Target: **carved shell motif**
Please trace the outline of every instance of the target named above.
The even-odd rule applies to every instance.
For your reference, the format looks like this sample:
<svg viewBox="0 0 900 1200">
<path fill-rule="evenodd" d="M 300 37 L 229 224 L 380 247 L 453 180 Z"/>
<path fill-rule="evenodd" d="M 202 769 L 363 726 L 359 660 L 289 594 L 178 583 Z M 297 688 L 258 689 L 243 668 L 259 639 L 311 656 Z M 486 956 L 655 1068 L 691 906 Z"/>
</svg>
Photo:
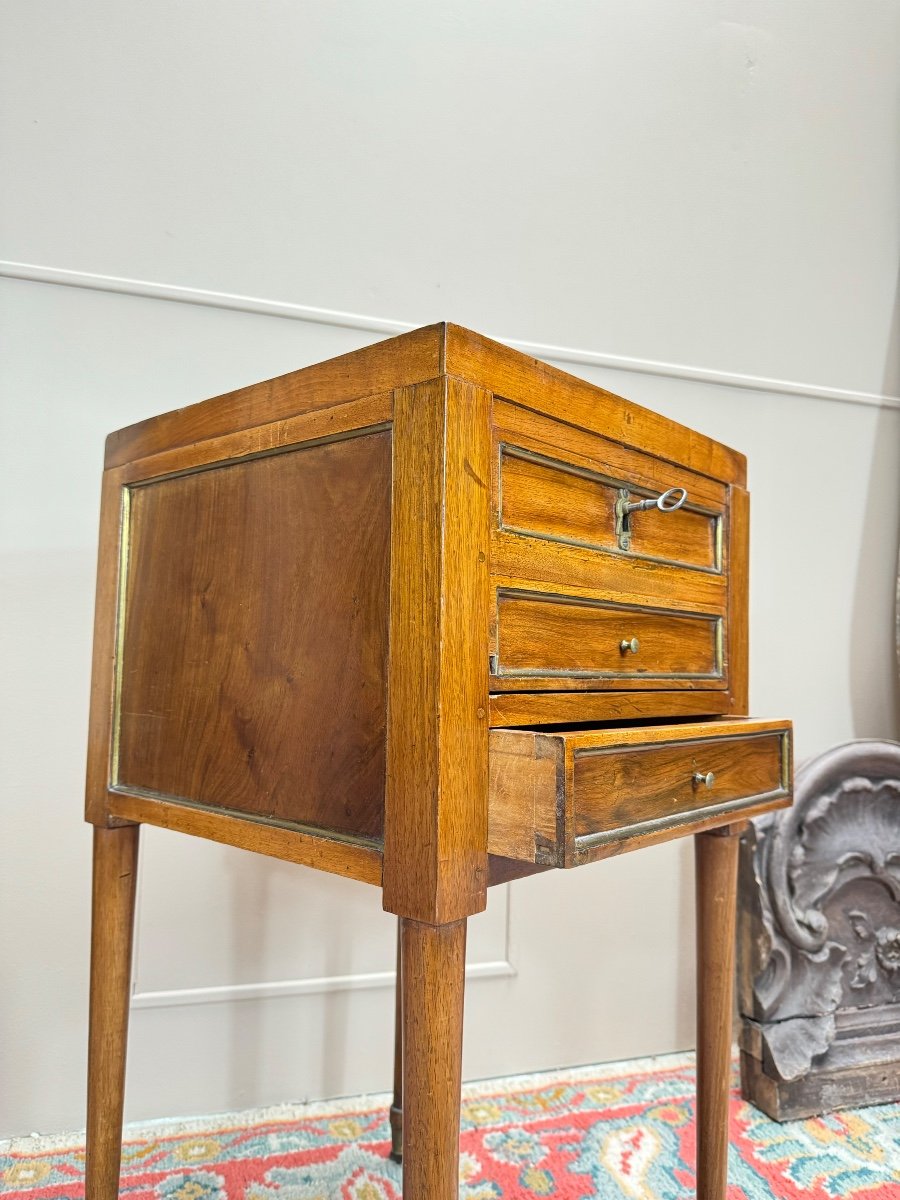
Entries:
<svg viewBox="0 0 900 1200">
<path fill-rule="evenodd" d="M 794 808 L 756 822 L 752 842 L 752 871 L 763 938 L 758 945 L 752 989 L 754 1015 L 782 1078 L 794 1078 L 808 1070 L 812 1057 L 825 1051 L 834 1037 L 834 1015 L 839 1008 L 900 1001 L 900 744 L 862 740 L 833 749 L 798 771 Z"/>
<path fill-rule="evenodd" d="M 808 807 L 798 843 L 784 848 L 788 856 L 785 882 L 791 894 L 790 910 L 824 943 L 828 928 L 823 926 L 821 910 L 824 901 L 838 888 L 855 878 L 872 877 L 883 884 L 897 903 L 900 899 L 900 780 L 886 779 L 878 781 L 859 777 L 846 780 L 831 792 L 819 798 Z M 783 859 L 780 853 L 777 858 L 779 868 Z"/>
</svg>

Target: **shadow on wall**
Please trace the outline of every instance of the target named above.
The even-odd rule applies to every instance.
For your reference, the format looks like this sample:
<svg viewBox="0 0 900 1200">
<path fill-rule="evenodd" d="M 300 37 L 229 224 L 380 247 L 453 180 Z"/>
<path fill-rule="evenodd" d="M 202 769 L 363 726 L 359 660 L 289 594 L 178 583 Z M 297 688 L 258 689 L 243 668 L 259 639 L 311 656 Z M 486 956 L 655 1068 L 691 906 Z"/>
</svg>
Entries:
<svg viewBox="0 0 900 1200">
<path fill-rule="evenodd" d="M 897 639 L 900 634 L 897 615 L 900 538 L 900 409 L 882 408 L 877 417 L 868 490 L 864 496 L 847 495 L 847 503 L 858 507 L 862 530 L 852 618 L 849 672 L 854 733 L 858 737 L 900 740 L 900 668 Z M 900 396 L 900 279 L 899 275 L 893 314 L 887 337 L 882 392 L 891 396 Z M 838 480 L 837 487 L 845 487 L 847 482 Z"/>
</svg>

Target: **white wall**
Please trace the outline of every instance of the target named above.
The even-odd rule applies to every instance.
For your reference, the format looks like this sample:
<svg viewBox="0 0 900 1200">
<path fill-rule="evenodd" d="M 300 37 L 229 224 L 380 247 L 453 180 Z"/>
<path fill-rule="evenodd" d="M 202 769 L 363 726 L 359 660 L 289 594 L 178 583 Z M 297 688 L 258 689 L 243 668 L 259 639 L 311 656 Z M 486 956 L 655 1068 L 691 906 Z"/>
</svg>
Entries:
<svg viewBox="0 0 900 1200">
<path fill-rule="evenodd" d="M 561 365 L 739 447 L 749 455 L 752 493 L 752 703 L 757 714 L 794 716 L 800 758 L 851 737 L 899 734 L 891 610 L 900 507 L 897 300 L 900 7 L 885 0 L 588 3 L 329 4 L 83 0 L 79 6 L 9 0 L 0 10 L 3 187 L 0 197 L 2 372 L 2 835 L 0 839 L 0 1135 L 83 1123 L 90 837 L 80 821 L 99 478 L 104 434 L 131 421 L 350 349 L 399 324 L 449 318 L 499 337 L 548 344 Z M 385 1087 L 390 1077 L 392 923 L 368 889 L 152 830 L 145 837 L 135 986 L 146 997 L 134 1011 L 127 1109 L 135 1118 Z M 684 1047 L 692 1043 L 692 885 L 689 847 L 673 844 L 582 871 L 535 878 L 499 891 L 472 927 L 474 978 L 468 993 L 466 1073 L 470 1077 Z M 225 293 L 207 305 L 171 302 L 153 284 Z M 96 290 L 96 274 L 134 281 Z"/>
</svg>

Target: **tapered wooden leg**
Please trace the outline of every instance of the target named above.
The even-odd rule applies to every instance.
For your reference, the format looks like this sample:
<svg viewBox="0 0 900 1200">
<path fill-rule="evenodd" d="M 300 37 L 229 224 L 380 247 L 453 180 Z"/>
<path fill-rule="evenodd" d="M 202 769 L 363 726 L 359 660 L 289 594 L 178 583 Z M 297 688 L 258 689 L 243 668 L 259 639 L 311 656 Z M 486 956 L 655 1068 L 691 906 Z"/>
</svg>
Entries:
<svg viewBox="0 0 900 1200">
<path fill-rule="evenodd" d="M 398 918 L 397 928 L 394 1051 L 394 1082 L 393 1101 L 390 1111 L 391 1143 L 390 1157 L 397 1163 L 402 1162 L 403 1142 L 403 1013 L 402 990 L 402 940 L 401 923 Z"/>
<path fill-rule="evenodd" d="M 116 828 L 94 827 L 94 849 L 87 1113 L 86 1200 L 115 1200 L 119 1193 L 119 1180 L 134 913 L 139 825 Z"/>
<path fill-rule="evenodd" d="M 697 1200 L 726 1200 L 729 1133 L 728 1123 L 731 1063 L 733 984 L 735 957 L 735 925 L 739 837 L 744 823 L 695 835 L 696 881 L 697 962 Z"/>
<path fill-rule="evenodd" d="M 459 1184 L 459 1146 L 463 1009 L 464 1000 L 466 921 L 438 927 L 402 920 L 403 1067 L 404 1129 L 403 1164 L 403 1200 L 457 1200 Z"/>
</svg>

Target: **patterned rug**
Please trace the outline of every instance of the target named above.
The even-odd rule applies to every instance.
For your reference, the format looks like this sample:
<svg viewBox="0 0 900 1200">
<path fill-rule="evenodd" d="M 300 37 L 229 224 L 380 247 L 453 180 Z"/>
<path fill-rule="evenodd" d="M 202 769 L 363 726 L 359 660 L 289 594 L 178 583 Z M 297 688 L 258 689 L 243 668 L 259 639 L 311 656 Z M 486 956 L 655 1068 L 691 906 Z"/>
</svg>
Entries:
<svg viewBox="0 0 900 1200">
<path fill-rule="evenodd" d="M 462 1114 L 460 1200 L 602 1197 L 606 1200 L 681 1200 L 694 1195 L 693 1056 L 670 1056 L 466 1086 Z M 132 1200 L 400 1200 L 400 1168 L 388 1160 L 387 1096 L 246 1112 L 188 1122 L 163 1121 L 127 1128 L 121 1195 Z M 729 1200 L 900 1200 L 900 1105 L 881 1106 L 778 1126 L 733 1094 Z M 0 1191 L 7 1200 L 80 1200 L 83 1196 L 83 1138 L 75 1136 L 0 1142 Z"/>
</svg>

